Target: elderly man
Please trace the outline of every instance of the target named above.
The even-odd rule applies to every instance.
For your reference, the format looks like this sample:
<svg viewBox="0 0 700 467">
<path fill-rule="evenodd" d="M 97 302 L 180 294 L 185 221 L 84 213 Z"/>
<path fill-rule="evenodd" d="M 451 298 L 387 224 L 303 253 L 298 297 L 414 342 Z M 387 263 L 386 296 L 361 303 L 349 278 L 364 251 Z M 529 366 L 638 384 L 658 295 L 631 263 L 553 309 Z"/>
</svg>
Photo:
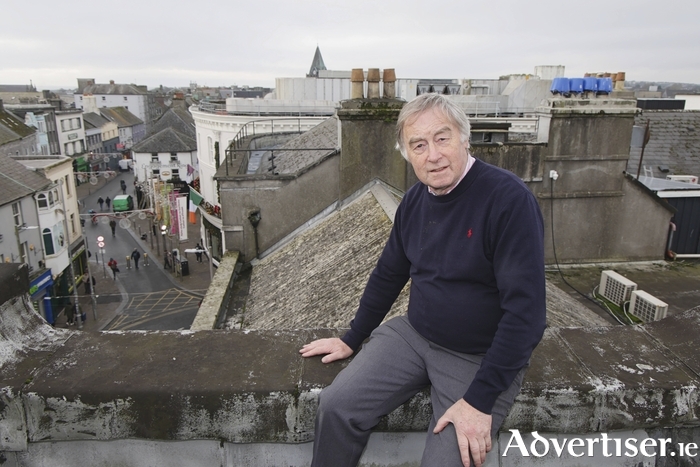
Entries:
<svg viewBox="0 0 700 467">
<path fill-rule="evenodd" d="M 320 339 L 307 344 L 299 352 L 305 357 L 323 355 L 324 364 L 351 356 L 368 336 L 369 341 L 329 387 L 320 392 L 316 425 L 313 466 L 356 466 L 376 422 L 421 390 L 430 385 L 433 414 L 422 459 L 422 466 L 457 466 L 482 465 L 494 437 L 520 389 L 524 369 L 545 328 L 545 290 L 542 216 L 534 196 L 522 182 L 511 173 L 477 160 L 468 153 L 470 125 L 464 112 L 446 96 L 425 93 L 404 106 L 397 121 L 398 148 L 412 166 L 420 182 L 408 190 L 397 210 L 390 237 L 368 282 L 349 330 L 342 338 Z M 412 284 L 407 315 L 380 324 L 409 278 Z"/>
</svg>

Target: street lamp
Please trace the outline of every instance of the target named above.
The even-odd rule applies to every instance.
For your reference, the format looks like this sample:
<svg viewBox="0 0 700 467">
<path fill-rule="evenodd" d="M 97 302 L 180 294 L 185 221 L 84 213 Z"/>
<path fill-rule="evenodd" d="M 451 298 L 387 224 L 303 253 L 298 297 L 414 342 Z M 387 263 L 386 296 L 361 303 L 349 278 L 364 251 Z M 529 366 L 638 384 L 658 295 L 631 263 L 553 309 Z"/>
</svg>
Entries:
<svg viewBox="0 0 700 467">
<path fill-rule="evenodd" d="M 163 243 L 164 251 L 168 252 L 169 251 L 167 246 L 166 243 L 167 226 L 166 225 L 162 225 L 161 228 L 161 234 L 163 239 Z"/>
</svg>

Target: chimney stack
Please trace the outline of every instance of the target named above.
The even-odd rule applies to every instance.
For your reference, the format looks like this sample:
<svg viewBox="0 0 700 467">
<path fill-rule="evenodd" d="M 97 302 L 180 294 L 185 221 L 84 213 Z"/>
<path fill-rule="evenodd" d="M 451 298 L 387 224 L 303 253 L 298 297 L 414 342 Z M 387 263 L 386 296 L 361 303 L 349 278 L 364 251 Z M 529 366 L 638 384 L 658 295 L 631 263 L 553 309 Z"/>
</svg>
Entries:
<svg viewBox="0 0 700 467">
<path fill-rule="evenodd" d="M 379 85 L 380 79 L 380 72 L 378 68 L 369 68 L 367 75 L 368 87 L 367 98 L 372 99 L 376 99 L 380 98 L 380 89 Z"/>
<path fill-rule="evenodd" d="M 351 76 L 351 99 L 364 99 L 364 73 L 363 69 L 352 69 Z"/>
<path fill-rule="evenodd" d="M 392 99 L 396 98 L 396 77 L 394 69 L 384 69 L 383 74 L 383 97 L 386 99 Z"/>
</svg>

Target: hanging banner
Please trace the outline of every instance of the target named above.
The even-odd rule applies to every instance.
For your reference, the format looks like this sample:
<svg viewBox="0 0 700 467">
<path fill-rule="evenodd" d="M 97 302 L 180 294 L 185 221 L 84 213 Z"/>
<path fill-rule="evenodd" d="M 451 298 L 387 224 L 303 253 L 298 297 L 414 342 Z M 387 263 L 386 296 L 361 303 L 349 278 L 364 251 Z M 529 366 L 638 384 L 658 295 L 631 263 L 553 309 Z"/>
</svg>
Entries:
<svg viewBox="0 0 700 467">
<path fill-rule="evenodd" d="M 179 230 L 180 240 L 184 241 L 188 240 L 188 236 L 187 227 L 186 221 L 188 216 L 187 195 L 182 195 L 177 198 L 177 219 Z"/>
<path fill-rule="evenodd" d="M 177 193 L 171 191 L 168 196 L 168 205 L 170 213 L 170 235 L 178 235 L 179 233 L 178 208 L 177 197 Z"/>
</svg>

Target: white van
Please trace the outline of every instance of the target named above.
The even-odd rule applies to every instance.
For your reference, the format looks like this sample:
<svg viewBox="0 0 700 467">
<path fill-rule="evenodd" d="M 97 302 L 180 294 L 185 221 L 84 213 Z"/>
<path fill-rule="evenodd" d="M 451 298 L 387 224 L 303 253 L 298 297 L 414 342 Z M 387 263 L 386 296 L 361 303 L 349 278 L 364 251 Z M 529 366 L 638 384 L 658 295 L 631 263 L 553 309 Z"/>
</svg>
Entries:
<svg viewBox="0 0 700 467">
<path fill-rule="evenodd" d="M 122 159 L 118 161 L 120 169 L 120 171 L 130 171 L 133 166 L 133 160 L 131 159 Z"/>
</svg>

